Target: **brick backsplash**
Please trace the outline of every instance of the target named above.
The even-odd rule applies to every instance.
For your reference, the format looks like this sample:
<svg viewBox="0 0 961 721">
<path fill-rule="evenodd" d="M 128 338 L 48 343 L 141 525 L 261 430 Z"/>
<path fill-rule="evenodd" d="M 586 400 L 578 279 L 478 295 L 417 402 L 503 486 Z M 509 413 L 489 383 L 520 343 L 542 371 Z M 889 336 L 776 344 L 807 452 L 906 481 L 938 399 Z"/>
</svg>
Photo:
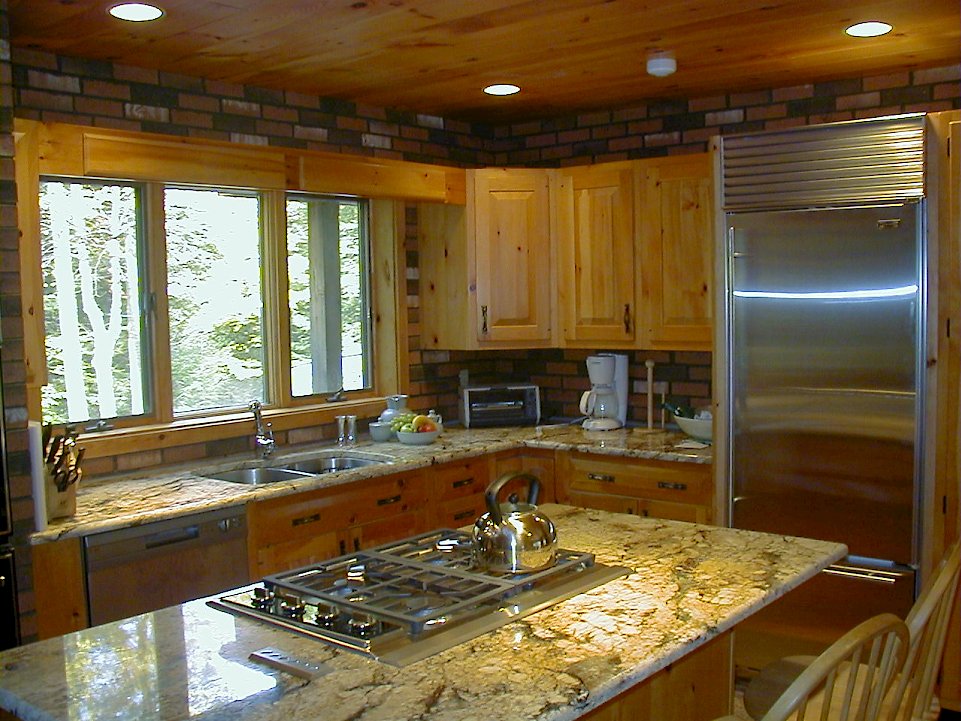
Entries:
<svg viewBox="0 0 961 721">
<path fill-rule="evenodd" d="M 20 307 L 19 252 L 13 184 L 11 118 L 16 117 L 261 145 L 281 146 L 467 167 L 497 165 L 550 167 L 704 151 L 711 136 L 908 112 L 961 109 L 961 64 L 830 82 L 684 99 L 663 100 L 637 106 L 513 124 L 491 126 L 284 91 L 236 84 L 19 48 L 9 58 L 7 0 L 0 2 L 0 197 L 0 307 L 3 313 L 3 385 L 14 517 L 22 627 L 25 640 L 34 640 L 35 629 L 29 547 L 32 516 L 26 443 L 26 392 Z M 486 352 L 422 351 L 418 337 L 419 297 L 416 242 L 416 208 L 408 207 L 407 287 L 410 339 L 411 407 L 435 408 L 449 418 L 456 416 L 458 373 L 467 369 L 472 382 L 515 380 L 540 384 L 545 416 L 576 416 L 578 396 L 589 386 L 583 359 L 593 351 L 551 350 Z M 671 399 L 697 406 L 710 402 L 711 354 L 636 350 L 629 352 L 631 382 L 646 379 L 645 359 L 655 360 L 655 380 L 667 382 Z M 252 449 L 248 433 L 243 437 L 90 461 L 89 475 L 236 453 Z M 331 440 L 335 435 L 332 426 L 292 429 L 278 436 L 280 444 Z M 645 423 L 646 397 L 631 393 L 629 419 Z"/>
</svg>

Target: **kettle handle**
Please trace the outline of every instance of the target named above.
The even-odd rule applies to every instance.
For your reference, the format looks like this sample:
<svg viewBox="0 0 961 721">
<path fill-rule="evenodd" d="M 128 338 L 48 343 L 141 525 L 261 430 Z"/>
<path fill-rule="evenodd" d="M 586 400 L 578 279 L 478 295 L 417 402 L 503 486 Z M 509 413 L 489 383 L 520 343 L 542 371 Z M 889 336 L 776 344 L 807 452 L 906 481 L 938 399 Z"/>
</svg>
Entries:
<svg viewBox="0 0 961 721">
<path fill-rule="evenodd" d="M 540 483 L 536 476 L 530 473 L 522 472 L 507 472 L 490 484 L 485 493 L 485 500 L 489 515 L 494 524 L 499 524 L 503 521 L 503 517 L 498 500 L 498 494 L 507 483 L 517 478 L 523 478 L 529 480 L 529 490 L 528 501 L 529 505 L 535 505 L 540 492 Z"/>
</svg>

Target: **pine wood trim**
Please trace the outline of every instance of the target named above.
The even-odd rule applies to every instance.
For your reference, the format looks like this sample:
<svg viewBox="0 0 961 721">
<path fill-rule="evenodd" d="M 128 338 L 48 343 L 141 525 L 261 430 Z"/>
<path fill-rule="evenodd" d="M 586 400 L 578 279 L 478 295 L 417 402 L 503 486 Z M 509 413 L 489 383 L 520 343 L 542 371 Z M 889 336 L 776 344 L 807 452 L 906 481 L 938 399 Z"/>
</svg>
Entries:
<svg viewBox="0 0 961 721">
<path fill-rule="evenodd" d="M 173 392 L 171 384 L 171 361 L 169 352 L 157 353 L 154 349 L 169 348 L 170 340 L 168 296 L 166 292 L 167 258 L 165 226 L 163 212 L 152 212 L 163 208 L 164 200 L 163 187 L 158 184 L 147 184 L 145 191 L 145 224 L 149 282 L 150 286 L 150 306 L 144 310 L 150 314 L 151 320 L 152 391 L 153 405 L 152 411 L 146 418 L 129 421 L 137 424 L 145 422 L 169 423 L 173 421 Z"/>
<path fill-rule="evenodd" d="M 15 125 L 15 178 L 17 190 L 17 220 L 21 238 L 19 245 L 20 256 L 20 280 L 24 342 L 24 356 L 26 375 L 28 418 L 41 418 L 41 387 L 47 383 L 43 291 L 40 251 L 39 174 L 39 123 L 32 121 L 18 121 Z"/>
<path fill-rule="evenodd" d="M 37 613 L 37 634 L 40 640 L 87 628 L 88 624 L 88 613 L 86 599 L 86 585 L 80 537 L 31 546 L 34 585 Z"/>
<path fill-rule="evenodd" d="M 407 357 L 407 336 L 408 332 L 406 295 L 405 208 L 403 203 L 389 200 L 370 200 L 370 213 L 371 313 L 376 357 L 382 361 L 375 364 L 375 387 L 385 394 L 406 392 L 409 387 L 409 363 Z M 384 363 L 382 359 L 389 359 L 390 363 Z"/>
<path fill-rule="evenodd" d="M 264 254 L 262 276 L 265 298 L 272 300 L 265 305 L 264 331 L 265 339 L 290 339 L 289 288 L 285 227 L 286 217 L 286 199 L 284 191 L 268 191 L 262 194 L 262 217 Z M 289 341 L 265 343 L 264 351 L 268 382 L 267 394 L 273 403 L 285 407 L 292 405 L 291 386 L 291 355 Z"/>
<path fill-rule="evenodd" d="M 353 194 L 373 197 L 449 203 L 465 203 L 466 183 L 465 171 L 441 166 L 386 159 L 364 158 L 317 152 L 288 153 L 287 176 L 288 187 L 311 192 Z"/>
<path fill-rule="evenodd" d="M 464 204 L 466 196 L 466 171 L 460 168 L 380 158 L 273 147 L 262 147 L 210 140 L 56 123 L 41 123 L 40 127 L 39 168 L 41 174 L 203 184 L 271 190 L 291 190 Z"/>
</svg>

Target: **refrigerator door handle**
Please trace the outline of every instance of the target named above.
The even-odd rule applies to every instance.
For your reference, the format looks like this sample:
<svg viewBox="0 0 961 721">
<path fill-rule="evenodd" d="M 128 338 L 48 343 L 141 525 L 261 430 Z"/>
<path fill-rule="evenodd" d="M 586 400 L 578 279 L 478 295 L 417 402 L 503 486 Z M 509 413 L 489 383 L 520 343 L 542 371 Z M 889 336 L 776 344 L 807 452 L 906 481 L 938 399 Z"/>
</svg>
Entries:
<svg viewBox="0 0 961 721">
<path fill-rule="evenodd" d="M 892 585 L 900 581 L 910 577 L 910 573 L 877 569 L 872 569 L 837 564 L 824 569 L 822 572 L 829 575 L 833 575 L 845 577 L 854 580 L 871 582 L 886 585 Z"/>
</svg>

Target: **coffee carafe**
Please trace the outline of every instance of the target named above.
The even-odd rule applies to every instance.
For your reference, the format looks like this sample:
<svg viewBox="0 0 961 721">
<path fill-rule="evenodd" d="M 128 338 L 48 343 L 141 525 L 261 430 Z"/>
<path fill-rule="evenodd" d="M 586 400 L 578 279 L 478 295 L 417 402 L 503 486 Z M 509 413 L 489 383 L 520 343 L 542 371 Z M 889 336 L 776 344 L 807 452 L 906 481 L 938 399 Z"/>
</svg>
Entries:
<svg viewBox="0 0 961 721">
<path fill-rule="evenodd" d="M 587 417 L 582 424 L 585 430 L 611 430 L 619 428 L 625 424 L 626 416 L 627 390 L 626 379 L 627 375 L 626 356 L 618 356 L 611 354 L 599 354 L 587 357 L 586 362 L 589 376 L 592 386 L 591 390 L 584 392 L 580 401 L 580 411 Z"/>
</svg>

